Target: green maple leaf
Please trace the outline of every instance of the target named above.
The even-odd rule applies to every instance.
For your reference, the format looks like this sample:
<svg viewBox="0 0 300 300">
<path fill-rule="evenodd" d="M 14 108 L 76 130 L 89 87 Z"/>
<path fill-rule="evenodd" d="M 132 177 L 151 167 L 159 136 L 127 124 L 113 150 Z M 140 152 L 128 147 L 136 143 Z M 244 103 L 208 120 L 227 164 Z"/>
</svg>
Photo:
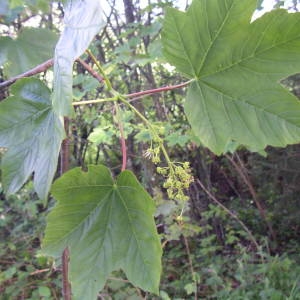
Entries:
<svg viewBox="0 0 300 300">
<path fill-rule="evenodd" d="M 109 274 L 114 270 L 123 269 L 131 282 L 145 290 L 157 293 L 161 269 L 161 247 L 153 218 L 154 208 L 154 202 L 139 183 L 131 171 L 124 171 L 118 176 L 115 183 L 108 169 L 103 166 L 90 166 L 88 172 L 83 172 L 80 168 L 76 168 L 66 173 L 55 182 L 51 191 L 58 203 L 56 207 L 49 213 L 45 236 L 42 247 L 42 252 L 50 256 L 59 257 L 66 246 L 70 248 L 70 277 L 74 299 L 81 299 L 92 300 L 97 298 L 97 293 L 102 289 Z"/>
<path fill-rule="evenodd" d="M 204 144 L 217 154 L 221 154 L 232 141 L 256 150 L 264 149 L 267 145 L 280 146 L 300 142 L 300 102 L 279 84 L 280 80 L 292 74 L 300 71 L 300 13 L 290 14 L 284 10 L 275 10 L 250 23 L 252 15 L 256 7 L 257 0 L 194 0 L 186 13 L 171 8 L 167 9 L 162 35 L 164 53 L 168 61 L 187 77 L 195 79 L 188 90 L 185 106 L 185 112 L 194 131 Z"/>
<path fill-rule="evenodd" d="M 13 39 L 5 36 L 0 38 L 0 65 L 8 62 L 4 69 L 9 76 L 14 76 L 29 70 L 30 69 L 50 58 L 53 57 L 54 47 L 57 40 L 57 35 L 51 31 L 47 29 L 39 28 L 24 28 L 18 35 L 17 39 Z"/>
<path fill-rule="evenodd" d="M 64 136 L 64 129 L 62 123 L 53 111 L 50 99 L 50 90 L 40 80 L 31 78 L 33 79 L 22 79 L 12 86 L 11 93 L 12 95 L 0 103 L 0 146 L 9 149 L 4 155 L 1 164 L 3 185 L 7 193 L 14 193 L 18 191 L 31 175 L 34 171 L 34 187 L 41 199 L 46 199 L 47 195 L 49 191 L 56 168 L 61 142 Z"/>
</svg>

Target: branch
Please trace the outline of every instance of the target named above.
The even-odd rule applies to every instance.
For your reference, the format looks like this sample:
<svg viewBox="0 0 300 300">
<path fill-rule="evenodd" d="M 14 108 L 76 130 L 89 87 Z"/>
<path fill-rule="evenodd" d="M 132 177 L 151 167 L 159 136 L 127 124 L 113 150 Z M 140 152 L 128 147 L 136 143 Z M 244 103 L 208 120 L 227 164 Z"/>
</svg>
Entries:
<svg viewBox="0 0 300 300">
<path fill-rule="evenodd" d="M 237 154 L 237 157 L 238 163 L 230 156 L 226 154 L 225 153 L 225 157 L 230 161 L 241 178 L 247 186 L 252 197 L 255 203 L 255 204 L 259 211 L 259 213 L 262 219 L 266 224 L 269 231 L 274 242 L 278 241 L 277 240 L 276 234 L 272 226 L 272 225 L 268 219 L 268 217 L 265 212 L 265 209 L 259 199 L 252 183 L 248 175 L 245 167 Z"/>
<path fill-rule="evenodd" d="M 63 289 L 63 299 L 66 300 L 71 300 L 71 286 L 69 282 L 68 274 L 69 266 L 69 261 L 70 255 L 68 247 L 64 249 L 62 256 L 62 273 L 63 277 L 62 281 Z"/>
<path fill-rule="evenodd" d="M 45 71 L 51 67 L 52 67 L 54 63 L 54 59 L 53 58 L 46 61 L 30 70 L 9 79 L 1 83 L 0 84 L 0 89 L 10 86 L 18 80 L 23 78 L 30 77 Z M 180 84 L 169 86 L 162 87 L 134 93 L 124 95 L 124 98 L 131 98 L 138 99 L 144 96 L 163 92 L 180 88 L 184 87 L 188 85 L 196 79 L 192 79 L 188 81 Z M 75 60 L 82 65 L 93 77 L 97 79 L 100 83 L 107 82 L 106 78 L 103 77 L 90 66 L 85 62 L 79 58 Z M 90 104 L 109 101 L 114 101 L 119 100 L 115 97 L 111 98 L 98 100 L 83 101 L 75 102 L 74 101 L 73 106 L 80 105 Z M 108 82 L 108 87 L 111 88 L 109 80 Z"/>
<path fill-rule="evenodd" d="M 98 73 L 94 70 L 93 70 L 91 66 L 86 63 L 86 62 L 79 58 L 76 61 L 80 63 L 91 75 L 101 83 L 104 82 L 104 78 Z"/>
<path fill-rule="evenodd" d="M 139 92 L 131 93 L 132 94 L 123 95 L 124 99 L 132 99 L 127 101 L 129 102 L 140 99 L 147 95 L 150 95 L 162 92 L 176 89 L 184 87 L 188 85 L 195 80 L 193 79 L 186 82 L 176 85 L 162 87 L 148 90 Z M 82 101 L 73 102 L 72 105 L 75 106 L 91 104 L 103 103 L 111 101 L 116 101 L 120 100 L 118 96 L 115 96 L 115 97 L 99 99 Z"/>
<path fill-rule="evenodd" d="M 120 114 L 119 107 L 117 103 L 115 103 L 116 115 L 117 120 L 119 129 L 120 131 L 120 138 L 122 154 L 122 166 L 121 171 L 122 171 L 126 170 L 127 156 L 126 142 L 125 139 L 124 128 L 122 120 Z"/>
<path fill-rule="evenodd" d="M 231 211 L 220 202 L 216 199 L 216 198 L 203 184 L 198 178 L 196 181 L 198 184 L 210 199 L 216 204 L 220 207 L 229 215 L 236 220 L 247 233 L 250 239 L 255 246 L 257 250 L 259 250 L 259 246 L 250 230 L 248 228 L 239 218 L 236 214 Z"/>
<path fill-rule="evenodd" d="M 140 97 L 145 95 L 149 95 L 163 92 L 180 88 L 184 87 L 188 85 L 195 80 L 193 79 L 192 79 L 188 81 L 180 84 L 169 86 L 162 87 L 148 90 L 139 92 L 133 93 L 126 95 L 123 96 L 126 98 L 131 98 Z"/>
<path fill-rule="evenodd" d="M 25 72 L 9 79 L 1 83 L 0 82 L 0 87 L 1 89 L 9 86 L 16 82 L 18 80 L 24 78 L 33 76 L 37 74 L 45 71 L 51 67 L 53 66 L 54 59 L 50 59 L 37 66 L 32 69 Z"/>
<path fill-rule="evenodd" d="M 18 80 L 24 78 L 33 76 L 40 73 L 44 72 L 48 69 L 53 66 L 54 62 L 54 59 L 52 58 L 23 73 L 9 79 L 1 83 L 0 84 L 0 89 L 10 86 Z M 105 80 L 94 70 L 85 62 L 81 59 L 79 57 L 76 61 L 80 63 L 90 74 L 100 82 L 102 83 Z"/>
</svg>

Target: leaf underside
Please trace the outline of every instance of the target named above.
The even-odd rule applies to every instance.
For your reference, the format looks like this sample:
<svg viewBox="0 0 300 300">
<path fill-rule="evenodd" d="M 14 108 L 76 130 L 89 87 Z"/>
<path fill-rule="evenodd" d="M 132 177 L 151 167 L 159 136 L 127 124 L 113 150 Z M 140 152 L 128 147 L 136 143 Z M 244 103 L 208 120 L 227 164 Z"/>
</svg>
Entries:
<svg viewBox="0 0 300 300">
<path fill-rule="evenodd" d="M 72 70 L 74 61 L 86 50 L 94 37 L 105 24 L 101 2 L 98 0 L 87 0 L 83 1 L 79 0 L 69 1 L 69 5 L 65 9 L 65 18 L 64 16 L 65 27 L 55 48 L 54 65 L 54 81 L 53 104 L 55 109 L 59 115 L 68 116 L 73 116 L 72 99 L 72 84 L 73 78 Z"/>
<path fill-rule="evenodd" d="M 67 245 L 70 250 L 70 277 L 74 299 L 83 299 L 92 300 L 96 299 L 98 291 L 102 289 L 109 274 L 114 270 L 123 269 L 130 281 L 135 285 L 157 294 L 161 269 L 161 247 L 153 218 L 154 204 L 152 200 L 130 171 L 123 171 L 114 182 L 108 169 L 103 166 L 90 166 L 87 172 L 83 172 L 80 168 L 76 168 L 66 173 L 55 182 L 51 191 L 58 203 L 56 207 L 49 213 L 45 236 L 42 246 L 42 252 L 58 258 Z"/>
<path fill-rule="evenodd" d="M 195 133 L 207 147 L 217 154 L 225 152 L 228 144 L 233 141 L 257 151 L 264 149 L 267 145 L 280 146 L 300 142 L 300 102 L 279 84 L 280 80 L 290 75 L 300 71 L 300 13 L 290 14 L 284 10 L 275 10 L 250 23 L 257 1 L 253 0 L 242 1 L 238 0 L 194 0 L 186 13 L 171 8 L 167 9 L 162 35 L 163 49 L 166 58 L 172 64 L 186 77 L 195 79 L 188 90 L 185 106 L 186 115 Z"/>
<path fill-rule="evenodd" d="M 11 87 L 11 96 L 0 103 L 0 146 L 9 149 L 4 155 L 1 164 L 3 185 L 8 194 L 17 192 L 34 172 L 34 186 L 36 191 L 41 199 L 46 199 L 49 191 L 56 168 L 61 142 L 64 136 L 64 129 L 62 123 L 53 110 L 50 99 L 50 90 L 40 80 L 31 78 L 32 79 L 21 79 Z"/>
</svg>

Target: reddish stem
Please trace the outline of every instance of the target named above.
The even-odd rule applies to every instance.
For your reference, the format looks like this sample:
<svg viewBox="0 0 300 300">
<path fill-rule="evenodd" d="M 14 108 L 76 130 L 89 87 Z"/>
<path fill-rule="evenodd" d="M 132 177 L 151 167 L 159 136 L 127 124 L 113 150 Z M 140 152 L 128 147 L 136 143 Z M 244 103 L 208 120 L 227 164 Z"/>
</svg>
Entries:
<svg viewBox="0 0 300 300">
<path fill-rule="evenodd" d="M 66 300 L 71 300 L 71 286 L 69 282 L 68 275 L 69 263 L 69 259 L 70 255 L 68 247 L 66 247 L 63 252 L 62 257 L 62 266 L 63 284 L 63 299 Z"/>
<path fill-rule="evenodd" d="M 60 156 L 60 175 L 62 175 L 66 172 L 67 172 L 69 168 L 70 154 L 70 144 L 69 127 L 69 123 L 70 121 L 68 117 L 64 117 L 64 125 L 66 136 L 66 137 L 62 142 Z"/>
<path fill-rule="evenodd" d="M 183 83 L 175 85 L 162 87 L 154 89 L 152 89 L 144 91 L 133 93 L 124 96 L 127 98 L 133 98 L 142 96 L 147 95 L 158 93 L 175 89 L 184 87 L 190 84 L 191 82 L 192 81 L 188 81 Z"/>
<path fill-rule="evenodd" d="M 37 74 L 45 71 L 49 68 L 53 66 L 54 60 L 52 59 L 48 59 L 50 60 L 46 61 L 30 70 L 7 80 L 1 83 L 0 84 L 0 88 L 4 88 L 11 85 L 19 79 L 36 75 Z M 132 93 L 124 96 L 127 98 L 137 98 L 145 95 L 149 95 L 162 92 L 171 90 L 184 87 L 190 84 L 193 80 L 192 80 L 179 84 L 171 86 L 162 87 L 134 93 Z M 89 65 L 79 58 L 76 60 L 95 78 L 100 82 L 104 82 L 104 78 L 98 73 L 94 70 Z"/>
<path fill-rule="evenodd" d="M 122 167 L 121 171 L 124 171 L 126 168 L 127 156 L 126 145 L 124 137 L 121 137 L 122 154 Z"/>
<path fill-rule="evenodd" d="M 39 73 L 45 72 L 48 69 L 53 66 L 54 62 L 53 58 L 44 62 L 25 72 L 0 83 L 0 88 L 4 88 L 9 86 L 14 83 L 18 80 L 24 78 L 33 76 Z M 80 63 L 90 74 L 100 82 L 103 82 L 104 80 L 102 76 L 98 74 L 94 69 L 81 59 L 79 57 L 76 61 Z"/>
<path fill-rule="evenodd" d="M 52 67 L 53 63 L 53 59 L 48 59 L 50 60 L 46 61 L 30 70 L 27 71 L 23 73 L 9 79 L 8 80 L 1 83 L 0 84 L 0 88 L 3 88 L 9 86 L 15 82 L 19 79 L 36 75 L 37 74 L 45 71 L 51 67 Z"/>
<path fill-rule="evenodd" d="M 89 65 L 84 61 L 82 59 L 78 58 L 76 61 L 80 63 L 91 75 L 101 83 L 104 82 L 104 78 Z"/>
<path fill-rule="evenodd" d="M 121 121 L 119 121 L 120 138 L 121 143 L 122 155 L 122 166 L 121 171 L 124 171 L 126 169 L 127 157 L 127 153 L 125 137 L 123 125 Z"/>
</svg>

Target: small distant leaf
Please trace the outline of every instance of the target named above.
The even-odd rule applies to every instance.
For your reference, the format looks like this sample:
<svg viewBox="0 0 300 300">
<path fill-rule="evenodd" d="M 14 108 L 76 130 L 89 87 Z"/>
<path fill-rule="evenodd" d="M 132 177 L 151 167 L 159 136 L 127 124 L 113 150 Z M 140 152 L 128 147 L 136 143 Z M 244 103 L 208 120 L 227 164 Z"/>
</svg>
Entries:
<svg viewBox="0 0 300 300">
<path fill-rule="evenodd" d="M 140 28 L 140 32 L 139 34 L 144 37 L 144 36 L 148 36 L 153 37 L 157 35 L 160 31 L 162 27 L 161 21 L 160 20 L 156 20 L 151 24 L 147 26 L 144 26 L 144 25 Z"/>
<path fill-rule="evenodd" d="M 151 42 L 151 43 L 148 48 L 148 55 L 154 60 L 159 60 L 165 62 L 163 58 L 162 49 L 162 44 L 160 39 L 158 38 Z"/>
<path fill-rule="evenodd" d="M 32 13 L 37 13 L 41 11 L 46 12 L 48 11 L 51 4 L 52 3 L 48 0 L 9 0 L 10 5 L 10 9 L 21 8 L 24 10 L 29 8 Z"/>
<path fill-rule="evenodd" d="M 130 171 L 124 171 L 118 176 L 116 181 L 113 180 L 108 169 L 103 166 L 90 166 L 88 172 L 83 172 L 80 168 L 76 168 L 66 173 L 53 184 L 52 193 L 58 202 L 57 206 L 49 213 L 45 236 L 42 247 L 42 252 L 55 257 L 59 257 L 66 246 L 70 248 L 70 277 L 73 295 L 75 300 L 92 300 L 97 298 L 97 293 L 102 289 L 109 274 L 114 270 L 123 269 L 129 279 L 133 284 L 151 292 L 158 293 L 158 288 L 161 269 L 161 246 L 153 218 L 155 206 L 153 201 Z"/>
<path fill-rule="evenodd" d="M 191 140 L 191 137 L 189 135 L 183 134 L 181 130 L 180 130 L 173 132 L 166 136 L 165 139 L 170 147 L 172 147 L 176 145 L 180 145 L 178 146 L 183 147 Z"/>
<path fill-rule="evenodd" d="M 11 10 L 12 9 L 18 6 L 23 6 L 24 4 L 24 0 L 11 0 L 9 1 L 10 5 Z"/>
<path fill-rule="evenodd" d="M 51 297 L 51 291 L 48 287 L 44 286 L 40 286 L 38 289 L 39 295 L 43 297 Z"/>
<path fill-rule="evenodd" d="M 84 92 L 88 92 L 94 89 L 99 86 L 99 81 L 92 77 L 89 77 L 84 74 L 81 73 L 81 74 L 76 75 L 73 80 L 73 85 L 80 85 L 80 90 L 81 88 Z"/>
<path fill-rule="evenodd" d="M 71 104 L 72 100 L 72 69 L 74 61 L 86 50 L 94 37 L 105 24 L 101 2 L 98 0 L 87 0 L 83 1 L 79 0 L 68 1 L 68 4 L 65 9 L 65 19 L 64 17 L 65 26 L 64 30 L 55 48 L 54 69 L 54 85 L 53 102 L 55 110 L 57 111 L 59 115 L 73 115 L 73 109 Z"/>
<path fill-rule="evenodd" d="M 91 134 L 89 135 L 88 140 L 96 144 L 97 145 L 104 143 L 110 145 L 113 143 L 113 139 L 114 133 L 112 130 L 110 130 L 109 126 L 105 128 L 101 127 L 99 127 L 95 128 Z"/>
<path fill-rule="evenodd" d="M 5 280 L 12 278 L 17 272 L 17 269 L 14 265 L 13 267 L 11 267 L 4 271 L 1 277 L 3 277 L 4 281 Z"/>
<path fill-rule="evenodd" d="M 187 294 L 190 295 L 191 295 L 191 294 L 196 292 L 196 284 L 194 283 L 189 283 L 185 285 L 184 288 L 185 289 Z"/>
<path fill-rule="evenodd" d="M 151 140 L 151 134 L 149 130 L 150 129 L 146 129 L 142 128 L 135 136 L 135 138 L 137 141 L 138 142 L 149 142 L 147 141 Z"/>
<path fill-rule="evenodd" d="M 31 175 L 34 171 L 34 186 L 40 198 L 44 199 L 47 197 L 57 165 L 58 156 L 61 142 L 64 136 L 64 129 L 62 123 L 52 109 L 50 98 L 50 90 L 40 81 L 36 79 L 22 79 L 12 86 L 11 93 L 12 95 L 0 103 L 0 146 L 8 148 L 8 150 L 3 156 L 1 165 L 3 184 L 6 192 L 10 194 L 18 191 Z"/>
<path fill-rule="evenodd" d="M 162 300 L 171 300 L 171 299 L 167 293 L 168 292 L 166 292 L 162 290 L 161 292 L 160 290 L 160 296 Z"/>
<path fill-rule="evenodd" d="M 224 153 L 230 140 L 255 150 L 262 150 L 268 145 L 283 147 L 300 141 L 300 102 L 279 84 L 280 80 L 300 70 L 300 36 L 299 32 L 300 20 L 300 13 L 290 14 L 284 10 L 275 10 L 250 23 L 252 15 L 256 7 L 257 0 L 242 1 L 238 0 L 194 0 L 186 13 L 171 8 L 167 9 L 162 35 L 165 58 L 187 77 L 195 79 L 188 90 L 185 106 L 185 111 L 189 121 L 195 133 L 205 145 L 218 154 Z"/>
<path fill-rule="evenodd" d="M 13 39 L 9 37 L 0 37 L 0 64 L 8 63 L 5 69 L 6 72 L 9 77 L 22 73 L 47 60 L 53 57 L 53 53 L 55 44 L 57 40 L 57 35 L 51 31 L 47 29 L 37 28 L 24 28 L 18 35 L 17 39 Z"/>
<path fill-rule="evenodd" d="M 39 11 L 48 12 L 50 7 L 51 7 L 52 3 L 47 0 L 27 0 L 27 4 L 31 10 L 32 11 L 35 13 L 38 13 Z"/>
</svg>

